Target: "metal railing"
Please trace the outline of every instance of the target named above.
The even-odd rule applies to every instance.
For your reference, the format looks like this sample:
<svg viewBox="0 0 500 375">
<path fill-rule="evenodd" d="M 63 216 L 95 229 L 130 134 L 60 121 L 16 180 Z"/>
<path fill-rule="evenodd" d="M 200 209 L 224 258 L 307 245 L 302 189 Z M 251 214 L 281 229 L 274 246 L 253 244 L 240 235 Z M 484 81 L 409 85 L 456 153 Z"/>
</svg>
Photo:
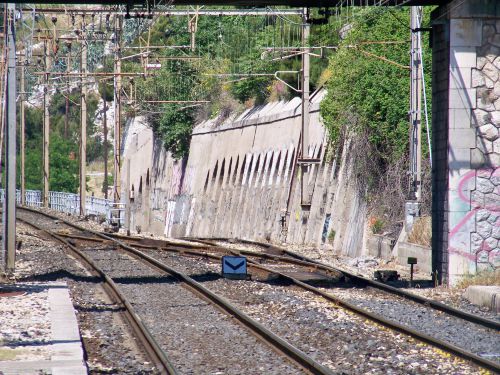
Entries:
<svg viewBox="0 0 500 375">
<path fill-rule="evenodd" d="M 124 221 L 125 203 L 116 203 L 110 200 L 87 195 L 85 205 L 87 215 L 93 215 L 102 217 L 110 224 L 124 226 Z M 61 212 L 77 215 L 80 213 L 80 198 L 78 194 L 63 192 L 58 192 L 50 191 L 48 208 Z M 31 207 L 43 207 L 42 192 L 38 190 L 25 190 L 25 205 Z M 16 198 L 17 204 L 21 204 L 21 195 L 20 190 L 16 190 Z M 3 204 L 5 197 L 5 193 L 4 189 L 0 189 L 0 202 Z"/>
</svg>

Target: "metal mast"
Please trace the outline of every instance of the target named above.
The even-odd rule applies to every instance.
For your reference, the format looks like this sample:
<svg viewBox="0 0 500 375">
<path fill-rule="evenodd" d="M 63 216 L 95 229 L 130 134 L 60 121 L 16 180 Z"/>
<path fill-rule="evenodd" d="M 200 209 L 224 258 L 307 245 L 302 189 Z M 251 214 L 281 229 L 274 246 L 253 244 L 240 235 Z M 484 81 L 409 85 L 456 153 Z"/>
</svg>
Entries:
<svg viewBox="0 0 500 375">
<path fill-rule="evenodd" d="M 15 35 L 15 3 L 8 3 L 8 10 L 7 47 L 7 93 L 6 98 L 7 104 L 6 109 L 6 145 L 5 150 L 6 174 L 6 185 L 5 198 L 3 210 L 3 242 L 4 250 L 7 254 L 6 259 L 6 273 L 13 273 L 15 266 L 16 219 L 16 121 L 16 58 Z"/>
<path fill-rule="evenodd" d="M 420 216 L 420 204 L 422 196 L 421 187 L 421 126 L 422 112 L 421 110 L 423 81 L 422 80 L 421 42 L 420 34 L 420 22 L 422 14 L 422 7 L 411 6 L 410 15 L 411 40 L 410 61 L 410 88 L 409 133 L 410 155 L 409 180 L 410 189 L 409 200 L 405 205 L 405 228 L 408 233 L 411 229 L 416 217 Z"/>
<path fill-rule="evenodd" d="M 48 44 L 48 40 L 44 42 L 45 70 L 45 80 L 43 100 L 43 175 L 43 194 L 42 199 L 44 208 L 49 206 L 49 152 L 50 132 L 49 95 L 50 70 L 51 68 L 50 49 Z"/>
<path fill-rule="evenodd" d="M 421 45 L 419 35 L 420 21 L 422 13 L 422 7 L 413 6 L 411 9 L 411 52 L 410 50 L 411 60 L 410 64 L 411 70 L 410 105 L 410 156 L 411 198 L 420 203 L 421 198 L 421 125 L 422 113 L 421 109 L 422 97 L 422 80 L 421 57 Z"/>
<path fill-rule="evenodd" d="M 81 110 L 80 115 L 81 119 L 80 140 L 80 211 L 80 216 L 86 216 L 86 211 L 85 207 L 86 201 L 86 156 L 87 134 L 87 61 L 87 57 L 88 49 L 86 40 L 82 40 L 81 59 L 81 77 L 80 81 L 81 85 Z"/>
<path fill-rule="evenodd" d="M 122 29 L 122 22 L 121 15 L 116 15 L 115 22 L 115 42 L 114 81 L 114 177 L 114 185 L 113 194 L 115 203 L 120 202 L 120 142 L 121 134 L 120 126 L 121 118 L 120 114 L 121 110 L 121 62 L 120 57 L 121 53 L 120 48 L 120 36 Z"/>
<path fill-rule="evenodd" d="M 310 157 L 308 152 L 309 146 L 309 133 L 310 111 L 310 49 L 306 48 L 309 42 L 310 30 L 310 26 L 308 18 L 308 9 L 304 8 L 303 14 L 302 39 L 302 46 L 305 48 L 302 53 L 301 82 L 301 91 L 302 95 L 301 110 L 301 157 L 299 161 L 301 165 L 301 176 L 300 180 L 301 188 L 301 206 L 308 209 L 311 203 L 309 193 L 307 190 L 307 183 L 306 178 L 309 167 L 309 161 Z"/>
</svg>

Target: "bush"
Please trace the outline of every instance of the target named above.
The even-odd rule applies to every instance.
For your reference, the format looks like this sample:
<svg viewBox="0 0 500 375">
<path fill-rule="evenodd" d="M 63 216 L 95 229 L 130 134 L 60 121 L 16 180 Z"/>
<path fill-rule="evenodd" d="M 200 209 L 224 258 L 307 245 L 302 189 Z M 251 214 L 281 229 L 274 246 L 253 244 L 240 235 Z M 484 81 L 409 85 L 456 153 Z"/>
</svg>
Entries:
<svg viewBox="0 0 500 375">
<path fill-rule="evenodd" d="M 379 218 L 372 217 L 370 220 L 369 225 L 371 229 L 373 234 L 381 234 L 385 225 L 383 221 Z"/>
<path fill-rule="evenodd" d="M 335 230 L 331 229 L 328 235 L 328 241 L 333 244 L 335 237 L 336 233 Z"/>
</svg>

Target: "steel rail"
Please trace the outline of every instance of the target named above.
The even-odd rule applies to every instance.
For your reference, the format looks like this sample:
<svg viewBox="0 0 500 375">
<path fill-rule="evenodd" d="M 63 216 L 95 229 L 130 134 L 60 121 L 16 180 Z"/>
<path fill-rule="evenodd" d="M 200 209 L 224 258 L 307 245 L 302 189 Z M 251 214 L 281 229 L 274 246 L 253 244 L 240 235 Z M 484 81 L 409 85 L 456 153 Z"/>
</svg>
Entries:
<svg viewBox="0 0 500 375">
<path fill-rule="evenodd" d="M 464 320 L 498 331 L 500 331 L 500 323 L 489 319 L 474 315 L 465 311 L 452 307 L 440 302 L 414 294 L 410 292 L 376 281 L 363 276 L 354 274 L 348 271 L 334 267 L 325 264 L 307 257 L 276 246 L 255 241 L 236 239 L 240 242 L 278 250 L 284 254 L 289 255 L 286 257 L 268 254 L 262 255 L 262 257 L 273 258 L 292 263 L 311 267 L 315 266 L 327 272 L 340 272 L 347 277 L 356 281 L 374 288 L 382 290 L 390 294 L 394 294 L 417 303 L 421 304 L 446 313 Z M 197 240 L 202 243 L 213 246 L 218 246 L 204 238 Z M 229 239 L 219 238 L 214 238 L 210 240 L 217 240 L 226 241 Z M 253 252 L 256 256 L 260 256 L 260 254 Z M 252 252 L 243 250 L 247 254 Z"/>
<path fill-rule="evenodd" d="M 34 223 L 28 220 L 17 217 L 17 220 L 35 228 L 45 233 L 61 242 L 67 247 L 96 274 L 103 279 L 106 290 L 113 300 L 117 301 L 124 306 L 126 318 L 134 333 L 140 341 L 147 354 L 158 369 L 162 374 L 177 375 L 178 373 L 141 319 L 135 311 L 132 306 L 118 288 L 112 279 L 90 258 L 61 236 Z M 39 213 L 39 211 L 29 209 L 28 211 Z M 47 216 L 52 219 L 59 219 L 55 217 Z"/>
<path fill-rule="evenodd" d="M 293 277 L 258 264 L 251 260 L 247 260 L 255 267 L 276 274 L 285 279 L 290 281 L 299 286 L 355 313 L 361 316 L 365 317 L 378 324 L 380 324 L 414 338 L 420 341 L 431 345 L 466 360 L 474 363 L 483 368 L 500 373 L 500 364 L 481 357 L 473 353 L 469 352 L 450 343 L 433 337 L 393 321 L 387 319 L 379 315 L 358 307 L 355 305 L 347 302 Z M 237 254 L 237 250 L 233 253 Z"/>
<path fill-rule="evenodd" d="M 270 274 L 274 274 L 300 287 L 324 298 L 332 302 L 374 322 L 401 333 L 414 338 L 420 341 L 445 351 L 453 355 L 474 363 L 480 367 L 500 373 L 500 364 L 483 358 L 445 341 L 433 337 L 383 317 L 338 298 L 320 289 L 274 269 L 269 268 L 260 264 L 253 260 L 248 259 L 249 268 L 254 268 Z M 162 249 L 172 252 L 210 258 L 216 260 L 221 260 L 222 256 L 195 250 L 177 249 L 169 247 Z M 228 249 L 228 251 L 234 255 L 240 255 L 239 250 Z"/>
<path fill-rule="evenodd" d="M 86 229 L 68 221 L 41 211 L 26 207 L 22 207 L 20 208 L 35 213 L 40 214 L 54 220 L 58 220 L 71 227 L 78 230 L 90 233 L 103 239 L 113 241 L 124 250 L 155 267 L 176 277 L 192 289 L 196 291 L 224 311 L 235 318 L 263 341 L 277 350 L 309 373 L 320 375 L 333 375 L 333 372 L 316 361 L 306 354 L 275 334 L 243 312 L 235 307 L 226 299 L 217 295 L 190 277 L 176 270 L 119 240 L 105 234 L 90 229 Z M 63 238 L 52 232 L 52 236 L 56 236 L 69 245 Z"/>
</svg>

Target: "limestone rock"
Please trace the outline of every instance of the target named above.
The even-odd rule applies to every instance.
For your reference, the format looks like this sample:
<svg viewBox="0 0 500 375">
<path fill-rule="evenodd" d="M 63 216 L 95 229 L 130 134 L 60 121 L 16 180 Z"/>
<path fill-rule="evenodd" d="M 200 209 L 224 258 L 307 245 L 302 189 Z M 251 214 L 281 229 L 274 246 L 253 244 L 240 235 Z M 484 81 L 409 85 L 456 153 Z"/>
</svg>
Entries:
<svg viewBox="0 0 500 375">
<path fill-rule="evenodd" d="M 497 248 L 489 252 L 489 262 L 496 268 L 500 266 L 500 249 Z"/>
<path fill-rule="evenodd" d="M 485 248 L 489 250 L 492 250 L 498 247 L 498 240 L 494 238 L 491 237 L 485 240 Z"/>
<path fill-rule="evenodd" d="M 498 219 L 498 216 L 492 213 L 488 218 L 487 221 L 492 224 L 492 225 L 496 223 Z"/>
<path fill-rule="evenodd" d="M 489 254 L 487 251 L 484 250 L 477 253 L 477 262 L 483 263 L 488 262 Z"/>
<path fill-rule="evenodd" d="M 484 239 L 486 239 L 490 237 L 492 233 L 492 225 L 486 221 L 481 221 L 476 224 L 476 230 L 479 235 Z"/>
<path fill-rule="evenodd" d="M 474 207 L 481 207 L 479 208 L 485 207 L 484 200 L 485 200 L 484 193 L 482 193 L 478 191 L 473 191 L 471 194 L 471 205 Z"/>
<path fill-rule="evenodd" d="M 496 82 L 498 79 L 498 71 L 497 67 L 492 64 L 493 63 L 487 62 L 489 63 L 486 63 L 482 70 L 483 75 L 490 79 L 491 81 Z"/>
<path fill-rule="evenodd" d="M 484 199 L 484 203 L 486 208 L 492 211 L 500 211 L 500 196 L 496 194 L 491 194 L 486 195 Z"/>
<path fill-rule="evenodd" d="M 478 178 L 476 181 L 476 189 L 481 192 L 484 193 L 489 193 L 493 192 L 495 186 L 487 179 L 483 178 Z"/>
<path fill-rule="evenodd" d="M 478 96 L 477 99 L 477 108 L 480 109 L 490 112 L 494 111 L 495 110 L 495 106 L 494 104 L 498 96 L 494 94 L 494 89 L 490 88 L 491 89 L 483 88 L 479 88 L 477 91 Z"/>
<path fill-rule="evenodd" d="M 498 69 L 500 69 L 500 56 L 498 57 L 493 61 L 493 65 Z"/>
<path fill-rule="evenodd" d="M 494 94 L 500 97 L 500 81 L 499 81 L 495 83 L 494 88 Z"/>
<path fill-rule="evenodd" d="M 482 151 L 476 148 L 471 150 L 471 155 L 470 160 L 471 168 L 476 169 L 478 169 L 484 167 L 486 163 L 486 159 Z"/>
<path fill-rule="evenodd" d="M 500 226 L 494 226 L 491 234 L 492 237 L 498 240 L 500 240 Z"/>
<path fill-rule="evenodd" d="M 500 98 L 498 99 L 496 99 L 494 103 L 494 106 L 496 111 L 500 111 Z"/>
<path fill-rule="evenodd" d="M 483 239 L 480 235 L 476 233 L 472 233 L 471 236 L 471 250 L 476 253 L 481 250 L 482 245 L 484 240 Z"/>
<path fill-rule="evenodd" d="M 478 56 L 476 65 L 477 69 L 482 69 L 484 66 L 488 61 L 485 57 L 481 56 Z M 473 72 L 474 74 L 474 70 L 473 68 Z"/>
<path fill-rule="evenodd" d="M 487 220 L 490 215 L 490 211 L 485 209 L 481 209 L 476 212 L 476 221 L 478 222 Z"/>
<path fill-rule="evenodd" d="M 482 71 L 480 71 L 476 69 L 472 69 L 472 83 L 471 83 L 473 88 L 483 86 L 485 85 L 485 78 L 481 72 Z"/>
<path fill-rule="evenodd" d="M 488 61 L 493 62 L 500 54 L 500 48 L 492 45 L 487 44 L 480 48 L 479 53 L 481 56 L 485 56 Z"/>
<path fill-rule="evenodd" d="M 500 185 L 500 175 L 498 174 L 493 174 L 495 175 L 491 176 L 490 180 L 493 184 L 497 186 Z"/>
<path fill-rule="evenodd" d="M 496 168 L 500 167 L 500 154 L 495 152 L 496 153 L 491 153 L 486 155 L 485 157 L 485 161 L 488 166 L 492 168 Z"/>
<path fill-rule="evenodd" d="M 494 147 L 493 142 L 485 140 L 486 139 L 481 139 L 478 143 L 478 148 L 480 148 L 485 154 L 489 154 L 494 152 Z"/>
<path fill-rule="evenodd" d="M 478 262 L 480 263 L 477 263 L 476 271 L 477 273 L 486 272 L 491 272 L 493 271 L 493 267 L 492 266 L 489 262 L 482 263 Z"/>
<path fill-rule="evenodd" d="M 490 119 L 491 123 L 497 127 L 500 127 L 500 113 L 499 111 L 495 111 L 490 113 Z"/>
<path fill-rule="evenodd" d="M 489 124 L 488 124 L 481 126 L 479 129 L 479 133 L 482 137 L 487 139 L 488 140 L 492 141 L 496 140 L 499 136 L 498 130 L 495 125 Z"/>
<path fill-rule="evenodd" d="M 489 179 L 491 176 L 493 172 L 493 170 L 489 168 L 483 168 L 485 169 L 480 169 L 476 171 L 476 176 L 479 177 Z"/>
<path fill-rule="evenodd" d="M 478 127 L 491 123 L 492 119 L 492 115 L 488 112 L 480 109 L 475 109 L 473 112 L 473 118 L 475 119 L 475 123 L 477 127 Z"/>
</svg>

